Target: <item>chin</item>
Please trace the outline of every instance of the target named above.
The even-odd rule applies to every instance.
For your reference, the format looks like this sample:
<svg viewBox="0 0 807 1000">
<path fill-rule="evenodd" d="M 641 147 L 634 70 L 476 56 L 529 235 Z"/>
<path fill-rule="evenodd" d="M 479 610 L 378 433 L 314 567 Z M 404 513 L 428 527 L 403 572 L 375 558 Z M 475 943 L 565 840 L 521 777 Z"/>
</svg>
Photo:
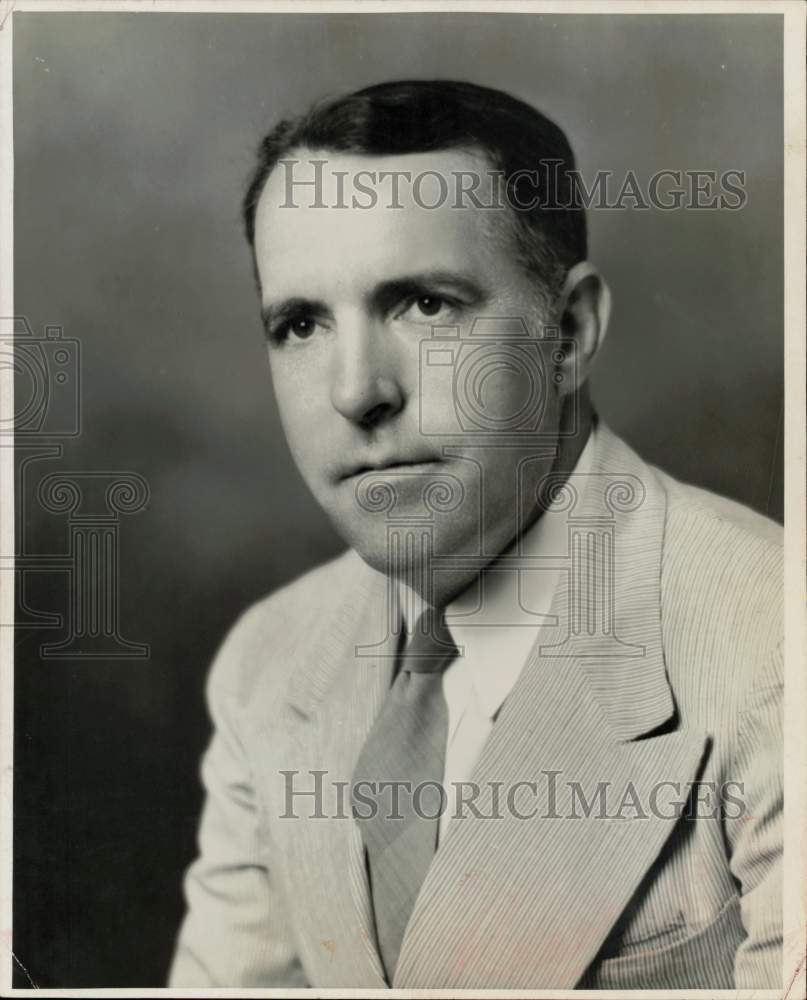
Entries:
<svg viewBox="0 0 807 1000">
<path fill-rule="evenodd" d="M 388 555 L 387 550 L 387 527 L 383 520 L 363 512 L 359 515 L 354 508 L 346 511 L 340 506 L 329 508 L 323 507 L 338 535 L 369 565 L 380 572 L 387 572 Z"/>
<path fill-rule="evenodd" d="M 466 487 L 465 502 L 459 509 L 437 514 L 431 519 L 423 518 L 421 510 L 416 510 L 420 517 L 406 516 L 404 505 L 396 510 L 397 516 L 390 517 L 383 502 L 377 512 L 359 508 L 353 491 L 342 491 L 327 498 L 332 502 L 322 504 L 337 532 L 371 568 L 392 578 L 408 581 L 420 578 L 432 558 L 456 554 L 476 555 L 480 553 L 481 529 L 476 490 Z M 386 494 L 379 492 L 379 499 L 384 501 Z"/>
<path fill-rule="evenodd" d="M 410 526 L 401 524 L 400 531 L 393 531 L 389 540 L 385 529 L 383 536 L 343 533 L 344 538 L 367 564 L 380 573 L 412 585 L 431 573 L 439 570 L 440 556 L 458 554 L 475 555 L 478 549 L 476 530 L 466 533 L 452 531 L 425 533 L 420 525 Z"/>
<path fill-rule="evenodd" d="M 365 563 L 378 572 L 392 578 L 407 581 L 417 575 L 421 575 L 429 559 L 428 549 L 424 550 L 418 543 L 417 536 L 412 536 L 413 545 L 407 545 L 405 538 L 401 538 L 396 531 L 388 540 L 387 525 L 366 524 L 358 526 L 354 523 L 349 525 L 334 519 L 334 524 L 342 538 L 352 547 Z M 404 525 L 403 534 L 410 534 Z"/>
<path fill-rule="evenodd" d="M 380 544 L 369 543 L 365 540 L 359 541 L 348 539 L 349 543 L 366 564 L 375 570 L 391 578 L 407 582 L 421 577 L 426 566 L 428 559 L 411 558 L 411 553 L 398 553 L 387 548 L 386 539 Z"/>
</svg>

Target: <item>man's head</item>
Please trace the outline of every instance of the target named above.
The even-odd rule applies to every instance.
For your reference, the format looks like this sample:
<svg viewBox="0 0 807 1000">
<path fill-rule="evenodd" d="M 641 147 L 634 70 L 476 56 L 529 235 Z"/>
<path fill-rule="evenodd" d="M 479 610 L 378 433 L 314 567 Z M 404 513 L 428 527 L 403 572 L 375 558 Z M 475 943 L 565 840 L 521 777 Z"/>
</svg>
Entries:
<svg viewBox="0 0 807 1000">
<path fill-rule="evenodd" d="M 590 415 L 583 385 L 607 323 L 607 289 L 586 259 L 586 227 L 572 187 L 573 154 L 561 130 L 537 111 L 505 94 L 466 83 L 412 81 L 379 85 L 316 107 L 298 120 L 282 122 L 262 141 L 258 165 L 244 201 L 245 228 L 254 254 L 276 396 L 291 449 L 305 481 L 345 538 L 378 570 L 411 576 L 414 555 L 392 560 L 387 546 L 386 515 L 373 509 L 373 479 L 385 479 L 395 495 L 395 518 L 432 517 L 435 555 L 496 555 L 539 513 L 535 487 L 548 471 L 580 451 Z M 455 494 L 451 502 L 423 507 L 428 488 L 440 480 Z M 455 572 L 436 585 L 444 598 L 468 581 Z"/>
</svg>

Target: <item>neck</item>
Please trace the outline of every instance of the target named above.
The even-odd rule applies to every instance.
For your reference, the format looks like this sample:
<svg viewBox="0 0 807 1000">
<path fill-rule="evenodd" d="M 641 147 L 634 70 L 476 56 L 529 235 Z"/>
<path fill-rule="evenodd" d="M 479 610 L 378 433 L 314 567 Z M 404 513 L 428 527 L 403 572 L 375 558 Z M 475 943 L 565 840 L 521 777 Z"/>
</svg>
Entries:
<svg viewBox="0 0 807 1000">
<path fill-rule="evenodd" d="M 559 487 L 567 480 L 578 461 L 596 421 L 594 411 L 587 393 L 582 397 L 567 401 L 560 424 L 555 458 L 549 468 L 545 469 L 532 488 L 525 491 L 531 502 L 521 510 L 515 511 L 509 525 L 499 529 L 499 542 L 484 550 L 494 552 L 485 568 L 459 568 L 453 571 L 430 574 L 432 590 L 430 595 L 420 595 L 435 607 L 443 607 L 452 602 L 476 580 L 481 573 L 493 567 L 502 556 L 512 552 L 521 536 L 533 527 L 543 514 L 552 497 L 536 497 L 539 481 L 547 474 L 552 475 L 554 484 Z M 577 407 L 577 432 L 573 434 L 564 432 L 572 428 L 573 406 Z"/>
<path fill-rule="evenodd" d="M 560 423 L 556 456 L 549 474 L 553 476 L 556 486 L 560 486 L 565 483 L 577 464 L 584 449 L 597 419 L 588 393 L 584 392 L 580 397 L 570 399 L 564 408 Z M 536 502 L 523 512 L 519 529 L 507 548 L 511 548 L 522 534 L 528 530 L 542 515 L 551 498 L 543 498 L 543 505 L 537 497 Z M 576 407 L 579 430 L 573 434 L 567 432 L 574 426 L 574 414 Z"/>
</svg>

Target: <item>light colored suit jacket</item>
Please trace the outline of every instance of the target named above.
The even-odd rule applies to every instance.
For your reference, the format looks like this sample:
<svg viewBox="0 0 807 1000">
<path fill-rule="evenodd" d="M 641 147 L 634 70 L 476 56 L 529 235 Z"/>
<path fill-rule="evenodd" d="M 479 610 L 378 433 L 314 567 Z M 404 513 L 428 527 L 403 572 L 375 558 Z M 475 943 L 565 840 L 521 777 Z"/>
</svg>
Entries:
<svg viewBox="0 0 807 1000">
<path fill-rule="evenodd" d="M 420 891 L 406 934 L 392 985 L 402 988 L 775 988 L 781 985 L 782 732 L 781 727 L 782 554 L 779 527 L 732 502 L 681 484 L 643 462 L 602 424 L 581 517 L 611 519 L 615 571 L 609 637 L 590 636 L 572 605 L 570 584 L 557 588 L 551 626 L 543 630 L 491 733 L 473 776 L 478 783 L 542 780 L 548 771 L 558 772 L 556 817 L 453 819 Z M 208 691 L 215 732 L 202 766 L 207 798 L 200 829 L 200 854 L 186 876 L 187 909 L 169 981 L 176 986 L 381 988 L 385 983 L 376 948 L 360 837 L 352 820 L 333 814 L 314 816 L 314 797 L 297 796 L 290 811 L 286 771 L 299 771 L 294 788 L 313 788 L 312 770 L 326 771 L 325 782 L 350 782 L 354 763 L 391 682 L 391 656 L 356 656 L 356 646 L 377 642 L 385 632 L 386 580 L 349 552 L 249 609 L 228 636 L 213 666 Z M 588 800 L 603 781 L 614 791 L 605 811 L 612 816 L 628 785 L 638 806 L 613 819 L 571 808 L 568 783 L 577 782 Z M 664 804 L 700 779 L 702 816 L 689 820 Z M 477 802 L 484 815 L 487 791 Z"/>
</svg>

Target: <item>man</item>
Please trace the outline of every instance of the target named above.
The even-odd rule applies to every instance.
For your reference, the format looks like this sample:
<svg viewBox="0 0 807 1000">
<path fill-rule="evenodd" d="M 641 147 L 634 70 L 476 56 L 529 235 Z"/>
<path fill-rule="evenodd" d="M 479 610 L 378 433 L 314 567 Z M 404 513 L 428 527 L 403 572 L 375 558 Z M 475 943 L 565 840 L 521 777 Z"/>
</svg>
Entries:
<svg viewBox="0 0 807 1000">
<path fill-rule="evenodd" d="M 208 797 L 200 829 L 200 855 L 186 876 L 188 910 L 171 973 L 172 985 L 442 988 L 771 988 L 781 985 L 781 550 L 776 527 L 736 504 L 679 483 L 643 462 L 595 416 L 586 381 L 607 329 L 610 293 L 587 256 L 585 219 L 575 192 L 573 155 L 562 132 L 537 111 L 502 93 L 468 84 L 418 81 L 382 84 L 331 102 L 276 127 L 265 140 L 243 210 L 259 287 L 275 393 L 291 451 L 307 485 L 351 547 L 348 553 L 249 609 L 223 644 L 208 682 L 215 732 L 202 769 Z"/>
</svg>

